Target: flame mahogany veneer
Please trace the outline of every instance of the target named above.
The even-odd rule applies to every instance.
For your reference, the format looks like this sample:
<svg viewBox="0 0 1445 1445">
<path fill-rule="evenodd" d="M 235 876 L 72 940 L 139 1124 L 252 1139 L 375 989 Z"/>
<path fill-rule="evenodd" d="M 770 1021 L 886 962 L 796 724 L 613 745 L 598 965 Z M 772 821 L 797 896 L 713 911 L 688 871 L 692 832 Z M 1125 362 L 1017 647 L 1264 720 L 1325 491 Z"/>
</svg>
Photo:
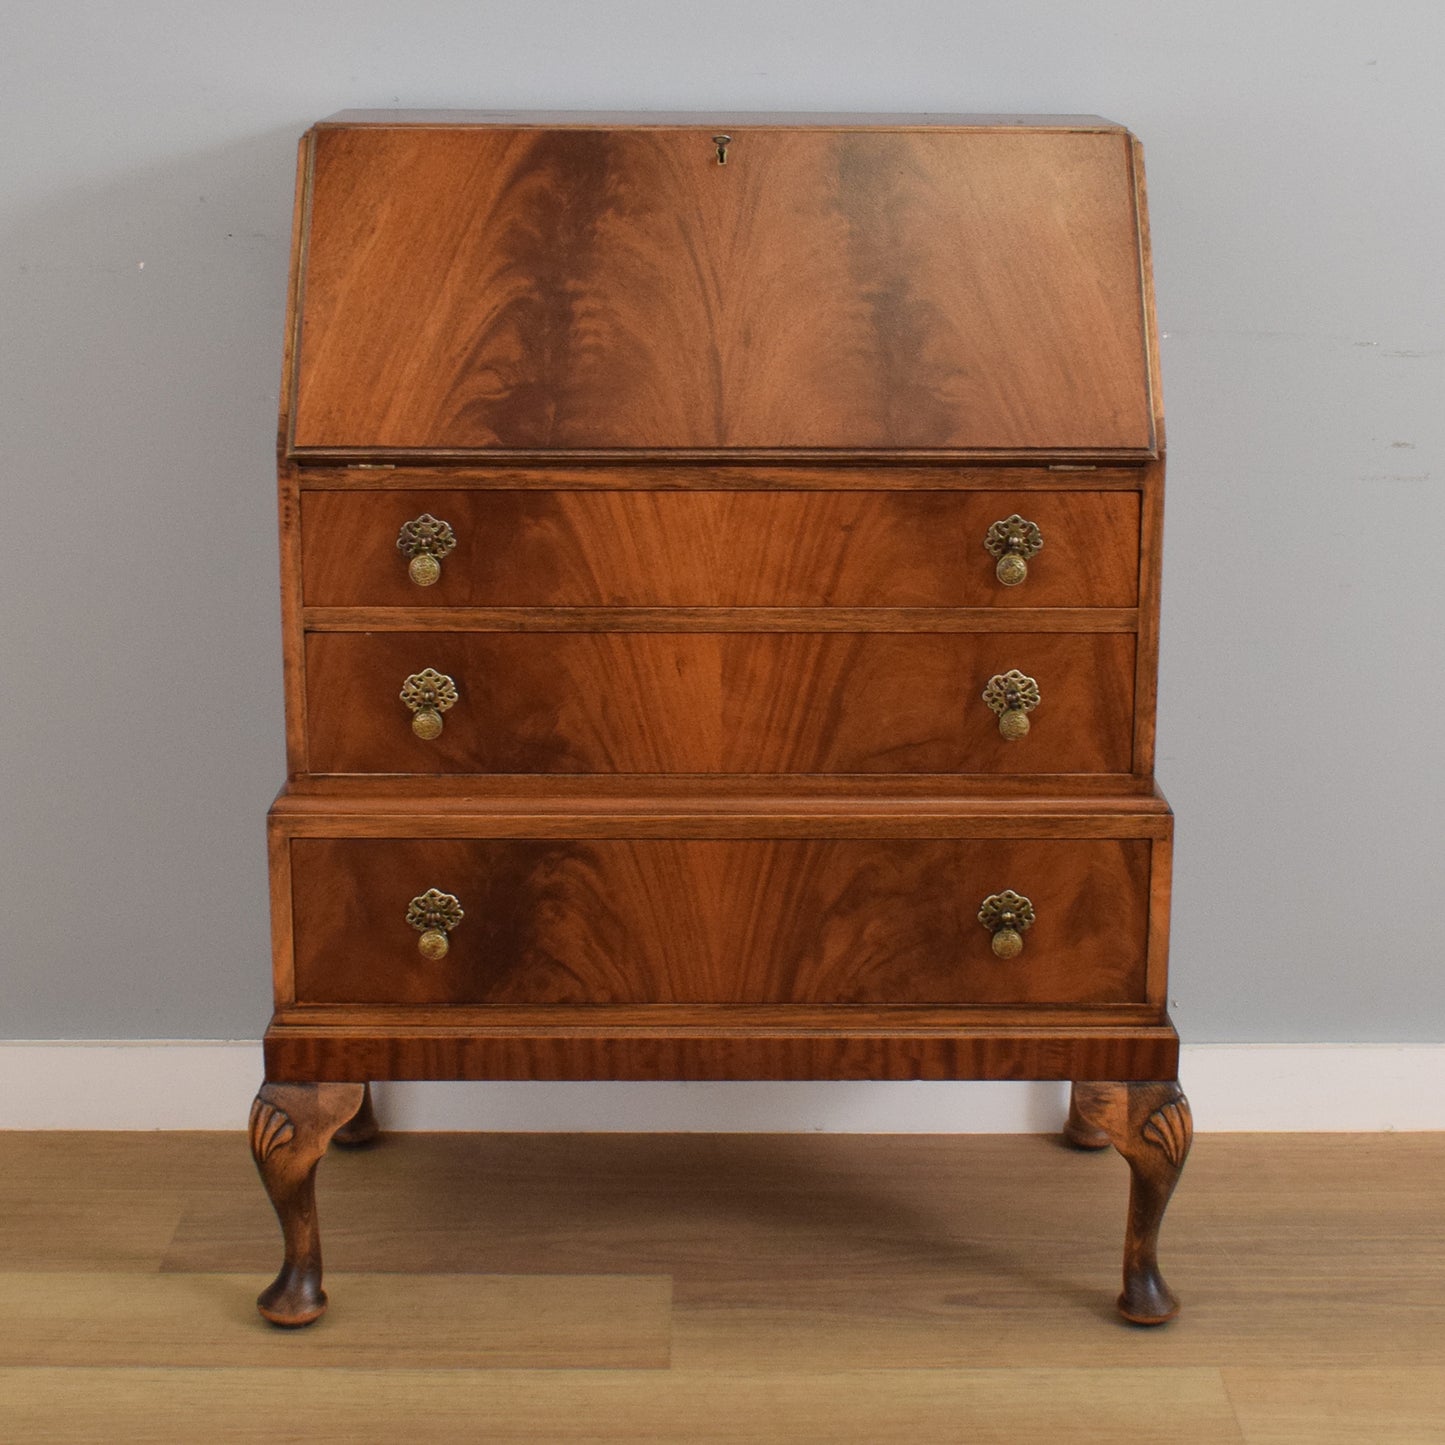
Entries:
<svg viewBox="0 0 1445 1445">
<path fill-rule="evenodd" d="M 1115 1143 L 1133 1172 L 1121 1313 L 1154 1324 L 1177 1308 L 1155 1263 L 1155 1236 L 1191 1135 L 1166 1004 L 1172 817 L 1152 782 L 1164 443 L 1140 148 L 1124 128 L 1096 118 L 527 115 L 397 112 L 335 116 L 302 138 L 278 449 L 289 776 L 270 818 L 275 1003 L 251 1145 L 285 1233 L 286 1262 L 260 1307 L 277 1324 L 307 1324 L 324 1310 L 314 1171 L 328 1144 L 373 1138 L 370 1079 L 1069 1079 L 1077 1081 L 1065 1137 L 1079 1148 Z M 980 695 L 990 678 L 1014 668 L 1039 684 L 1028 736 L 1010 742 Z M 1021 585 L 1003 586 L 984 534 L 1016 512 L 1043 533 Z M 399 694 L 405 679 L 430 667 L 456 684 L 438 736 L 418 737 Z M 452 529 L 435 585 L 418 585 L 396 543 L 404 525 L 429 516 Z M 1014 957 L 978 918 L 983 899 L 1013 889 L 1034 911 Z M 408 906 L 434 888 L 464 911 L 439 930 Z"/>
</svg>

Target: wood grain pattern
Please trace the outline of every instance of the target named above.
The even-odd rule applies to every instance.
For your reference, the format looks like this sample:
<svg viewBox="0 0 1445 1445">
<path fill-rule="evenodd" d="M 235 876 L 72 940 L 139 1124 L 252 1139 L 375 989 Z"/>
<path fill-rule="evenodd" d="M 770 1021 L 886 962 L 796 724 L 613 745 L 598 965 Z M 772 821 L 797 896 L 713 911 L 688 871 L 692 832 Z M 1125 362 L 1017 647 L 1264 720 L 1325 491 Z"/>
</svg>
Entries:
<svg viewBox="0 0 1445 1445">
<path fill-rule="evenodd" d="M 989 796 L 961 800 L 925 797 L 867 798 L 852 806 L 842 798 L 716 797 L 701 792 L 693 798 L 609 797 L 578 793 L 550 801 L 530 795 L 476 797 L 450 796 L 437 790 L 443 779 L 412 779 L 418 795 L 409 799 L 394 789 L 398 779 L 337 779 L 338 786 L 367 781 L 390 781 L 393 792 L 294 796 L 273 817 L 273 839 L 279 848 L 286 837 L 403 837 L 423 831 L 430 838 L 531 838 L 535 839 L 646 838 L 723 839 L 821 837 L 868 839 L 1170 838 L 1172 826 L 1169 816 L 1156 813 L 1108 813 L 1106 794 L 1079 800 L 1077 806 L 1051 809 L 1018 807 L 989 812 Z M 290 897 L 290 857 L 277 872 L 278 900 Z M 1155 859 L 1161 887 L 1168 888 L 1168 857 Z M 699 777 L 698 784 L 719 780 Z"/>
<path fill-rule="evenodd" d="M 307 639 L 309 770 L 318 773 L 827 773 L 969 772 L 974 774 L 1129 772 L 1133 755 L 1134 640 L 1130 635 L 987 634 L 359 634 L 321 633 Z M 439 739 L 417 739 L 397 695 L 405 677 L 426 667 L 452 676 L 461 695 Z M 1015 667 L 1037 679 L 1043 697 L 1027 739 L 1009 743 L 980 697 L 988 678 Z"/>
<path fill-rule="evenodd" d="M 1132 608 L 812 608 L 778 607 L 690 608 L 534 607 L 472 608 L 378 607 L 318 607 L 302 609 L 302 624 L 307 631 L 372 632 L 380 631 L 651 632 L 976 632 L 985 633 L 1062 632 L 1136 632 L 1139 612 Z"/>
<path fill-rule="evenodd" d="M 464 1005 L 442 1004 L 368 1006 L 358 1012 L 351 1004 L 289 1003 L 278 1009 L 277 1020 L 287 1028 L 333 1028 L 361 1016 L 367 1027 L 385 1031 L 436 1031 L 443 1034 L 468 1029 L 525 1035 L 548 1029 L 561 1033 L 580 1033 L 604 1024 L 608 1030 L 655 1037 L 706 1027 L 719 1034 L 756 1031 L 769 1036 L 837 1028 L 857 1035 L 897 1028 L 917 1036 L 962 1034 L 990 1027 L 1016 1031 L 1025 1017 L 1029 1028 L 1052 1031 L 1109 1030 L 1126 1024 L 1158 1029 L 1166 1018 L 1154 1004 L 1031 1005 L 1024 1015 L 1014 1005 L 808 1005 L 772 1003 L 750 1005 L 642 1004 L 635 1005 L 497 1004 Z"/>
<path fill-rule="evenodd" d="M 367 1007 L 353 1006 L 344 1021 L 326 1024 L 275 1018 L 263 1040 L 267 1075 L 276 1079 L 578 1080 L 892 1080 L 1150 1078 L 1178 1072 L 1178 1036 L 1169 1023 L 1035 1025 L 994 1021 L 976 1027 L 933 1025 L 909 1027 L 881 1011 L 877 1021 L 730 1026 L 726 1017 L 698 1011 L 691 1023 L 637 1029 L 613 1025 L 595 1008 L 590 1023 L 560 1029 L 543 1024 L 490 1028 L 470 1018 L 449 1026 L 435 1021 L 373 1020 Z"/>
<path fill-rule="evenodd" d="M 405 465 L 360 461 L 344 465 L 280 458 L 280 470 L 302 491 L 404 491 L 495 490 L 586 491 L 649 490 L 710 491 L 1065 491 L 1140 491 L 1151 474 L 1143 463 L 1054 462 L 1024 466 L 991 459 L 965 460 L 949 457 L 944 465 L 889 457 L 886 464 L 863 465 L 864 457 L 853 454 L 826 465 L 792 456 L 772 463 L 686 458 L 669 460 L 649 454 L 620 460 L 564 458 L 542 465 L 534 459 L 501 460 L 449 459 L 444 463 L 410 459 Z"/>
<path fill-rule="evenodd" d="M 429 831 L 467 817 L 474 830 L 456 836 L 547 836 L 559 816 L 574 816 L 581 827 L 627 819 L 629 836 L 643 836 L 656 822 L 713 821 L 723 828 L 741 820 L 774 836 L 778 825 L 810 820 L 809 832 L 836 836 L 854 822 L 875 818 L 887 829 L 874 836 L 911 836 L 915 821 L 943 836 L 1165 836 L 1171 826 L 1171 809 L 1153 779 L 1077 776 L 1062 793 L 1056 779 L 1017 776 L 1001 781 L 954 775 L 921 774 L 870 776 L 691 776 L 684 781 L 657 775 L 584 775 L 554 778 L 543 775 L 298 778 L 281 789 L 270 813 L 281 827 L 302 829 L 309 822 L 346 820 L 344 831 L 364 830 L 370 821 L 414 817 L 422 804 Z M 967 833 L 950 832 L 946 820 L 967 823 Z"/>
<path fill-rule="evenodd" d="M 1118 132 L 976 130 L 880 132 L 747 128 L 720 167 L 708 134 L 694 130 L 360 127 L 313 131 L 306 260 L 302 277 L 292 442 L 295 452 L 444 450 L 831 449 L 1086 450 L 1152 454 L 1154 444 L 1130 138 Z"/>
<path fill-rule="evenodd" d="M 298 839 L 292 842 L 297 1000 L 338 1003 L 1118 1003 L 1144 1000 L 1150 845 L 1144 841 L 917 842 L 601 840 L 589 843 L 420 840 Z M 990 934 L 975 917 L 984 898 L 1010 887 L 1029 896 L 1038 914 L 1021 957 L 1005 962 L 992 955 Z M 454 895 L 467 912 L 444 959 L 424 960 L 405 917 L 408 901 L 432 887 Z"/>
<path fill-rule="evenodd" d="M 303 595 L 308 607 L 599 608 L 1133 608 L 1138 596 L 1139 497 L 1131 492 L 1075 492 L 1021 496 L 1004 492 L 412 492 L 390 493 L 318 492 L 301 497 Z M 434 586 L 415 586 L 395 542 L 401 525 L 425 512 L 448 521 L 459 540 Z M 1045 540 L 1023 584 L 1006 588 L 982 542 L 991 524 L 1018 512 L 1039 525 Z"/>
</svg>

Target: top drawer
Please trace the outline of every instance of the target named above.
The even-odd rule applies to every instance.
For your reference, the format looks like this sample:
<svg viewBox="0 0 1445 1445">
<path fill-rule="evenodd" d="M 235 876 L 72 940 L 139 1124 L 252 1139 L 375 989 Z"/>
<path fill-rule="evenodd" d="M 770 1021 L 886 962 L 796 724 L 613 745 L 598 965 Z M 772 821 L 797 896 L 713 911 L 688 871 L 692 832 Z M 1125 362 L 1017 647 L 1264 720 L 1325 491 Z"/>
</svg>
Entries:
<svg viewBox="0 0 1445 1445">
<path fill-rule="evenodd" d="M 805 492 L 370 490 L 305 492 L 301 498 L 303 597 L 309 606 L 498 607 L 1133 607 L 1138 597 L 1140 502 L 1136 492 Z M 1022 583 L 1005 587 L 984 544 L 991 525 L 1017 514 L 1036 525 L 1043 539 Z M 417 585 L 397 544 L 403 525 L 427 515 L 446 522 L 456 540 L 433 585 Z"/>
</svg>

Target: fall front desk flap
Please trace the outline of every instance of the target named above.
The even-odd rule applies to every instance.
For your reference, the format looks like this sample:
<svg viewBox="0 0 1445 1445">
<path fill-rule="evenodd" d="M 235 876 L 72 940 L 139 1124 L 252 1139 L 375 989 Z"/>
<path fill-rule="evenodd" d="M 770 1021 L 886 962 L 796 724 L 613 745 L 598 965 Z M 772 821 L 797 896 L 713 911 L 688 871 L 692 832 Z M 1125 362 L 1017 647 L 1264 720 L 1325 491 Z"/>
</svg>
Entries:
<svg viewBox="0 0 1445 1445">
<path fill-rule="evenodd" d="M 288 448 L 298 459 L 376 455 L 481 457 L 498 453 L 859 451 L 1150 456 L 1155 450 L 1140 179 L 1132 139 L 1121 127 L 916 126 L 880 131 L 842 126 L 594 123 L 561 129 L 470 123 L 399 124 L 387 118 L 321 124 L 305 139 Z"/>
</svg>

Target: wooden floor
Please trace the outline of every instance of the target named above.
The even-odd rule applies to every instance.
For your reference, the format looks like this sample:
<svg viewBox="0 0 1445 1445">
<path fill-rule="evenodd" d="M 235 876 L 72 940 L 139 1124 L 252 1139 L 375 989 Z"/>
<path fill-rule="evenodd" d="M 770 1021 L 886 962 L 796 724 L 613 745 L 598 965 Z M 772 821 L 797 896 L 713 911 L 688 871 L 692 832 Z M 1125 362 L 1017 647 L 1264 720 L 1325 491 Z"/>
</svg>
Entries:
<svg viewBox="0 0 1445 1445">
<path fill-rule="evenodd" d="M 1445 1135 L 1201 1136 L 1165 1226 L 1163 1262 L 1186 1312 L 1163 1330 L 1132 1329 L 1113 1316 L 1128 1171 L 1115 1155 L 1076 1155 L 1041 1137 L 401 1135 L 323 1163 L 319 1188 L 332 1311 L 315 1328 L 287 1334 L 262 1323 L 252 1301 L 280 1260 L 276 1226 L 237 1134 L 0 1134 L 0 1441 L 388 1441 L 967 1442 L 972 1445 L 1242 1441 L 1246 1443 L 1445 1442 Z"/>
</svg>

